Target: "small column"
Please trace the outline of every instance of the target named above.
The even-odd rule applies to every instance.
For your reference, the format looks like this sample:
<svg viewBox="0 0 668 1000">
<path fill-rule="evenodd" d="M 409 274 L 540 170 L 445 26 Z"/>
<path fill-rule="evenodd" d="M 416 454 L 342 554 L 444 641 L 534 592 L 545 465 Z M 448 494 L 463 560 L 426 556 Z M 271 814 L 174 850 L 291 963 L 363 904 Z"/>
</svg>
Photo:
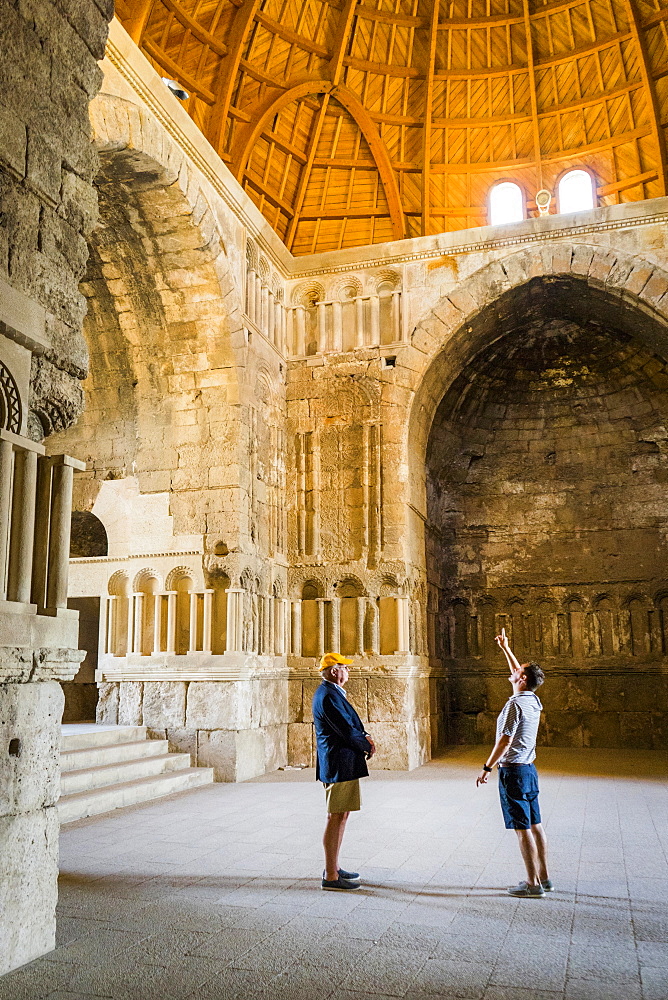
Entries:
<svg viewBox="0 0 668 1000">
<path fill-rule="evenodd" d="M 326 311 L 326 303 L 320 300 L 317 304 L 318 338 L 318 349 L 320 353 L 324 353 L 328 350 L 327 336 Z"/>
<path fill-rule="evenodd" d="M 13 446 L 11 442 L 3 439 L 0 443 L 0 600 L 5 600 L 7 592 L 6 580 L 7 574 L 7 566 L 9 550 L 9 538 L 11 503 L 12 473 L 13 457 Z"/>
<path fill-rule="evenodd" d="M 291 603 L 287 598 L 283 598 L 281 602 L 282 606 L 283 632 L 284 632 L 283 641 L 283 655 L 288 655 L 291 651 L 291 643 L 292 645 L 291 634 L 292 630 Z"/>
<path fill-rule="evenodd" d="M 276 598 L 274 602 L 275 632 L 275 653 L 279 656 L 284 655 L 285 651 L 285 638 L 283 614 L 283 598 Z"/>
<path fill-rule="evenodd" d="M 372 345 L 376 345 L 380 343 L 380 320 L 379 297 L 378 295 L 370 295 L 370 336 Z"/>
<path fill-rule="evenodd" d="M 236 627 L 237 645 L 236 647 L 238 651 L 245 652 L 244 645 L 244 615 L 246 602 L 245 595 L 245 590 L 240 590 L 237 602 L 237 620 Z"/>
<path fill-rule="evenodd" d="M 189 594 L 189 637 L 188 652 L 193 653 L 197 652 L 197 631 L 198 609 L 198 593 L 194 591 Z"/>
<path fill-rule="evenodd" d="M 112 629 L 115 616 L 113 603 L 116 598 L 112 595 L 103 595 L 100 599 L 100 607 L 98 637 L 98 654 L 104 655 L 110 652 L 114 652 Z"/>
<path fill-rule="evenodd" d="M 260 328 L 262 324 L 262 295 L 263 287 L 260 275 L 256 271 L 255 276 L 255 324 Z"/>
<path fill-rule="evenodd" d="M 392 292 L 391 315 L 393 335 L 393 340 L 398 342 L 403 340 L 401 318 L 401 290 L 396 290 Z"/>
<path fill-rule="evenodd" d="M 37 467 L 37 454 L 30 450 L 19 450 L 15 455 L 14 488 L 9 557 L 9 571 L 8 600 L 23 603 L 30 603 L 32 572 L 36 491 Z"/>
<path fill-rule="evenodd" d="M 331 652 L 340 653 L 340 621 L 341 599 L 335 596 L 331 600 Z"/>
<path fill-rule="evenodd" d="M 294 656 L 302 656 L 302 604 L 301 600 L 294 600 L 292 603 L 292 642 L 291 651 Z"/>
<path fill-rule="evenodd" d="M 173 591 L 167 593 L 167 642 L 166 653 L 175 653 L 176 639 L 176 629 L 177 593 Z"/>
<path fill-rule="evenodd" d="M 271 598 L 265 594 L 261 599 L 262 623 L 262 651 L 263 655 L 271 655 L 270 635 L 271 627 L 270 623 L 271 609 Z"/>
<path fill-rule="evenodd" d="M 293 315 L 296 320 L 296 327 L 297 331 L 296 340 L 296 352 L 299 357 L 306 355 L 306 336 L 305 307 L 302 305 L 297 305 L 293 311 Z"/>
<path fill-rule="evenodd" d="M 364 301 L 363 296 L 357 296 L 355 300 L 356 312 L 356 333 L 355 342 L 357 347 L 362 347 L 365 343 Z"/>
<path fill-rule="evenodd" d="M 46 606 L 50 608 L 65 608 L 67 604 L 67 593 L 71 524 L 71 506 L 74 468 L 61 459 L 53 468 L 51 514 L 49 538 L 47 596 Z"/>
<path fill-rule="evenodd" d="M 273 306 L 274 314 L 274 334 L 273 339 L 276 346 L 283 352 L 285 348 L 283 330 L 283 310 L 282 303 L 274 298 Z"/>
<path fill-rule="evenodd" d="M 236 651 L 236 631 L 238 591 L 231 588 L 226 591 L 227 597 L 227 609 L 226 652 L 232 652 Z"/>
<path fill-rule="evenodd" d="M 325 652 L 325 606 L 326 602 L 324 598 L 316 598 L 316 601 L 318 613 L 318 656 L 321 657 Z"/>
<path fill-rule="evenodd" d="M 380 651 L 380 623 L 379 606 L 377 601 L 370 599 L 369 602 L 372 614 L 371 629 L 371 651 L 372 655 L 379 655 Z"/>
<path fill-rule="evenodd" d="M 255 320 L 255 273 L 250 267 L 247 271 L 246 305 L 247 316 L 254 322 Z"/>
<path fill-rule="evenodd" d="M 263 283 L 261 286 L 261 320 L 260 327 L 265 336 L 269 336 L 268 327 L 269 329 L 269 288 Z"/>
<path fill-rule="evenodd" d="M 161 653 L 162 637 L 162 599 L 164 595 L 161 593 L 154 594 L 154 617 L 153 654 Z"/>
<path fill-rule="evenodd" d="M 408 604 L 408 598 L 404 597 L 395 597 L 397 616 L 397 639 L 398 649 L 394 652 L 399 653 L 404 653 L 409 652 L 409 637 Z"/>
<path fill-rule="evenodd" d="M 363 656 L 365 652 L 365 641 L 364 630 L 367 602 L 367 597 L 358 597 L 356 609 L 356 653 Z"/>
<path fill-rule="evenodd" d="M 49 572 L 49 537 L 51 516 L 52 494 L 53 462 L 49 457 L 40 456 L 37 461 L 37 474 L 35 508 L 35 531 L 33 557 L 33 567 L 31 593 L 31 601 L 41 609 L 47 608 L 47 584 Z"/>
<path fill-rule="evenodd" d="M 341 352 L 343 347 L 342 314 L 342 303 L 335 299 L 332 303 L 332 346 L 334 351 Z"/>
<path fill-rule="evenodd" d="M 267 329 L 266 334 L 269 340 L 273 343 L 275 343 L 275 319 L 274 296 L 273 292 L 269 289 L 267 291 Z"/>
<path fill-rule="evenodd" d="M 138 654 L 142 654 L 143 611 L 144 597 L 144 593 L 136 593 L 132 595 L 134 606 L 134 639 L 132 649 L 133 653 Z"/>
<path fill-rule="evenodd" d="M 214 591 L 206 588 L 203 592 L 203 627 L 202 652 L 207 653 L 211 653 L 212 649 L 212 620 L 213 598 Z"/>
<path fill-rule="evenodd" d="M 130 594 L 127 599 L 127 624 L 126 635 L 125 656 L 131 655 L 133 648 L 134 618 L 134 595 Z"/>
</svg>

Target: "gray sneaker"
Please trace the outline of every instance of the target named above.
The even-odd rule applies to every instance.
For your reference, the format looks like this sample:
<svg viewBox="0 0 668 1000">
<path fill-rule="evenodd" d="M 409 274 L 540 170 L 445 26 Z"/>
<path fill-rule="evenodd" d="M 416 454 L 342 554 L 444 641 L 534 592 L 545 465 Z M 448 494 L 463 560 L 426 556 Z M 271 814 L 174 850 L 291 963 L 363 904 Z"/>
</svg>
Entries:
<svg viewBox="0 0 668 1000">
<path fill-rule="evenodd" d="M 550 892 L 555 891 L 555 886 L 551 879 L 547 879 L 543 880 L 542 879 L 541 884 L 545 892 Z"/>
<path fill-rule="evenodd" d="M 538 885 L 529 885 L 526 881 L 522 881 L 518 885 L 509 887 L 507 889 L 507 893 L 512 896 L 526 898 L 538 898 L 545 895 L 545 889 L 542 884 Z"/>
<path fill-rule="evenodd" d="M 335 880 L 329 881 L 323 878 L 321 886 L 323 890 L 344 891 L 349 891 L 358 890 L 360 887 L 360 882 L 348 881 L 340 877 Z"/>
</svg>

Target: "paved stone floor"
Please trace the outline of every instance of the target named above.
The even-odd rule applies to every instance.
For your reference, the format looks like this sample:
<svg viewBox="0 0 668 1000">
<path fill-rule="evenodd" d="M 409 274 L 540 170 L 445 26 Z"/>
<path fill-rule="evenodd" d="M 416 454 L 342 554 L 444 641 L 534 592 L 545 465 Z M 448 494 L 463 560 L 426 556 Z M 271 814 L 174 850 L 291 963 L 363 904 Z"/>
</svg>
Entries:
<svg viewBox="0 0 668 1000">
<path fill-rule="evenodd" d="M 284 771 L 238 785 L 217 785 L 69 826 L 62 834 L 58 948 L 52 954 L 0 980 L 0 1000 L 80 1000 L 97 997 L 139 1000 L 228 1000 L 259 997 L 293 1000 L 461 997 L 487 1000 L 663 1000 L 668 997 L 668 768 L 665 755 L 650 752 L 541 750 L 539 758 L 544 821 L 551 840 L 552 872 L 558 891 L 540 900 L 517 900 L 504 895 L 504 887 L 523 875 L 514 834 L 503 829 L 495 786 L 477 790 L 473 781 L 484 750 L 458 749 L 412 773 L 375 772 L 364 784 L 364 811 L 350 820 L 343 862 L 364 872 L 364 888 L 349 895 L 319 890 L 323 796 L 310 771 Z"/>
</svg>

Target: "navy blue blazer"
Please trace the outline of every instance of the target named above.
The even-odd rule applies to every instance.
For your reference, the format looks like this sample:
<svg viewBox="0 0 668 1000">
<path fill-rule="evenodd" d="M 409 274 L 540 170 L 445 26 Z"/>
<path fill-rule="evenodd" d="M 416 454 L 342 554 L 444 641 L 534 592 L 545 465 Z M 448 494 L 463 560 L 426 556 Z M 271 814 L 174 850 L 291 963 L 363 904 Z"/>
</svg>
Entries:
<svg viewBox="0 0 668 1000">
<path fill-rule="evenodd" d="M 365 754 L 370 753 L 372 748 L 366 737 L 363 725 L 357 713 L 337 684 L 323 679 L 313 698 L 312 708 L 315 727 L 317 748 L 316 779 L 326 784 L 352 780 L 369 775 Z"/>
</svg>

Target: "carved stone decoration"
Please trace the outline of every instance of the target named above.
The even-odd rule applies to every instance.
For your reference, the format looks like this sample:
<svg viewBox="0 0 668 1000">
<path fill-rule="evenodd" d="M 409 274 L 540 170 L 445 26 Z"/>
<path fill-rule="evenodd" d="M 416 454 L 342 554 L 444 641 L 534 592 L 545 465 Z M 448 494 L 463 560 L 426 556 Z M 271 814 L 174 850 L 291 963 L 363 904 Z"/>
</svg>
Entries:
<svg viewBox="0 0 668 1000">
<path fill-rule="evenodd" d="M 0 361 L 0 426 L 4 429 L 17 434 L 20 433 L 22 418 L 22 407 L 17 385 L 9 369 Z"/>
</svg>

